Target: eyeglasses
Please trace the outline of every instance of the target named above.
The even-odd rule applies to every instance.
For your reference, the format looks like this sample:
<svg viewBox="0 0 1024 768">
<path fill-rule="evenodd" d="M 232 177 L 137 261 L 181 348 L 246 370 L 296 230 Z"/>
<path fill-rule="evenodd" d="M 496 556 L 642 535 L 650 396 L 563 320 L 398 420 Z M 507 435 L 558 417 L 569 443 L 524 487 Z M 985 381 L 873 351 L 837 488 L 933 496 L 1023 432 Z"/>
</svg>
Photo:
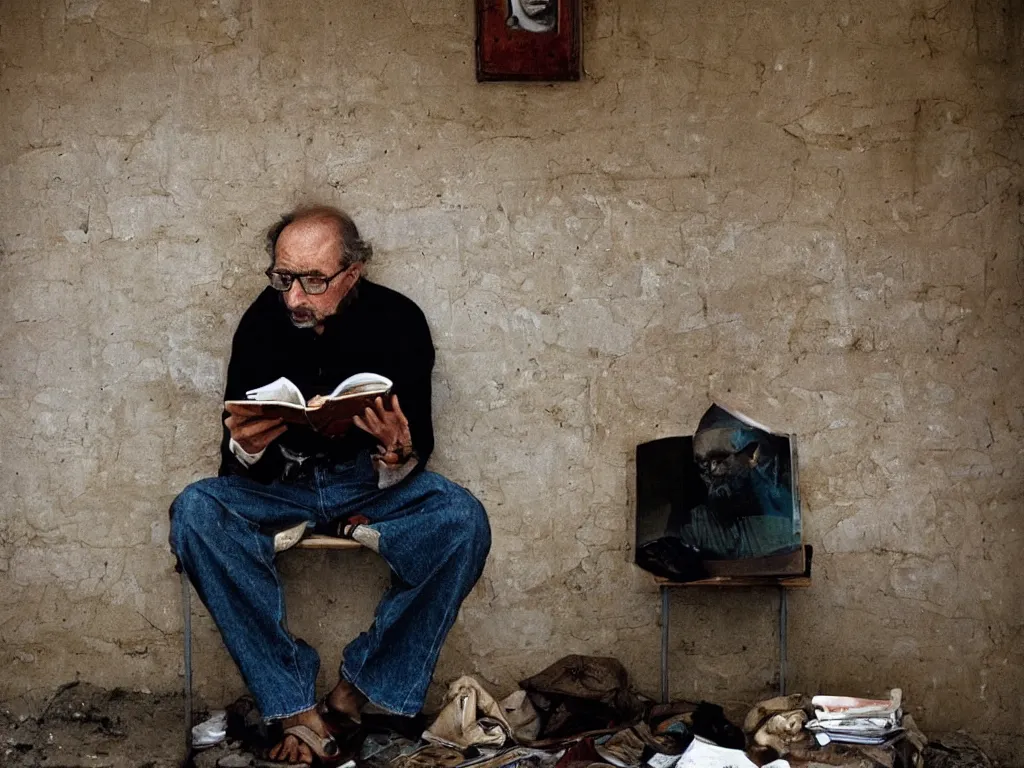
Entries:
<svg viewBox="0 0 1024 768">
<path fill-rule="evenodd" d="M 334 274 L 329 276 L 287 273 L 274 271 L 272 267 L 267 269 L 265 273 L 268 278 L 272 288 L 280 292 L 287 292 L 291 288 L 294 281 L 298 279 L 303 291 L 307 294 L 312 295 L 322 294 L 327 291 L 331 281 L 348 270 L 348 265 Z"/>
</svg>

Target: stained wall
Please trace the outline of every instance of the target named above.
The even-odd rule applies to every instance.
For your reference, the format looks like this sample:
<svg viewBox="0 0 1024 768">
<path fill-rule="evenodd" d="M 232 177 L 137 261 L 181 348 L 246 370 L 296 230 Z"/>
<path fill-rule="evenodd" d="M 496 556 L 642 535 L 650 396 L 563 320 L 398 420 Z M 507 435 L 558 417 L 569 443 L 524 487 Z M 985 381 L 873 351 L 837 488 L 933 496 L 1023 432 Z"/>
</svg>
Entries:
<svg viewBox="0 0 1024 768">
<path fill-rule="evenodd" d="M 658 692 L 658 593 L 631 564 L 633 449 L 639 441 L 688 432 L 716 397 L 800 437 L 807 540 L 815 546 L 814 587 L 790 597 L 789 689 L 876 694 L 898 684 L 925 731 L 965 728 L 1007 761 L 1023 751 L 1021 450 L 1022 149 L 1021 4 L 1016 0 L 653 1 L 589 0 L 585 8 L 585 80 L 565 85 L 476 84 L 473 75 L 473 12 L 469 0 L 355 2 L 10 0 L 0 3 L 0 505 L 0 696 L 80 678 L 102 685 L 173 689 L 181 683 L 179 592 L 166 546 L 166 508 L 182 485 L 214 471 L 221 386 L 234 323 L 263 284 L 262 230 L 293 203 L 317 199 L 346 205 L 379 251 L 371 275 L 411 295 L 426 311 L 437 345 L 435 468 L 473 489 L 489 508 L 495 535 L 491 560 L 447 644 L 436 682 L 471 673 L 501 693 L 567 651 L 622 658 L 642 691 Z M 730 702 L 753 701 L 776 685 L 775 592 L 685 593 L 672 596 L 672 694 Z M 323 684 L 330 680 L 344 641 L 369 620 L 387 570 L 370 555 L 286 555 L 292 627 L 324 649 Z M 198 617 L 200 693 L 218 702 L 242 689 L 207 617 Z"/>
</svg>

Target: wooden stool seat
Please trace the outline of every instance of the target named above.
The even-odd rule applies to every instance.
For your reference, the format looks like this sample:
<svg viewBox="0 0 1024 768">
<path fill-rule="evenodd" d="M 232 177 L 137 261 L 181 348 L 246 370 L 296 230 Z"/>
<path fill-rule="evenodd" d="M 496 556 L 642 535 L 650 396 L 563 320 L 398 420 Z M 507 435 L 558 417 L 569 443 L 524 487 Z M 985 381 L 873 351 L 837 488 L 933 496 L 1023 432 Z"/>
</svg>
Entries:
<svg viewBox="0 0 1024 768">
<path fill-rule="evenodd" d="M 324 550 L 354 550 L 364 548 L 362 544 L 352 539 L 341 538 L 337 537 L 315 534 L 304 537 L 291 549 Z"/>
</svg>

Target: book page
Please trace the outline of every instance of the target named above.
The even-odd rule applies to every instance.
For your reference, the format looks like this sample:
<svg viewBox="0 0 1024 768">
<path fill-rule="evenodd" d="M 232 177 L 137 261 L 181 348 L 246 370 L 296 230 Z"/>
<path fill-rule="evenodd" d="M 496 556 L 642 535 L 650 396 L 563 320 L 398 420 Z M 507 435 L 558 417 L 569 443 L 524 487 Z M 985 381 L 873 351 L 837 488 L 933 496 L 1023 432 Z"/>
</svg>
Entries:
<svg viewBox="0 0 1024 768">
<path fill-rule="evenodd" d="M 372 373 L 358 373 L 343 380 L 328 397 L 333 398 L 357 394 L 383 394 L 389 391 L 394 384 L 391 380 L 383 376 Z"/>
<path fill-rule="evenodd" d="M 283 376 L 270 383 L 246 392 L 247 398 L 251 401 L 263 402 L 270 401 L 295 405 L 304 408 L 307 404 L 301 392 L 295 384 Z"/>
</svg>

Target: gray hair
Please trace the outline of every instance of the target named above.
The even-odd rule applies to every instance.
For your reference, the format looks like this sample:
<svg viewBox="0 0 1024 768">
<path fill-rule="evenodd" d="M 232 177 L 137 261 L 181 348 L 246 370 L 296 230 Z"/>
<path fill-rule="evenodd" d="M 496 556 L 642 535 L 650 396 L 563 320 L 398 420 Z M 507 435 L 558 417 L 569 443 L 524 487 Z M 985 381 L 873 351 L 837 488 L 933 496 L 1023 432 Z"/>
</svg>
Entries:
<svg viewBox="0 0 1024 768">
<path fill-rule="evenodd" d="M 310 205 L 296 208 L 292 212 L 284 214 L 268 231 L 266 237 L 266 247 L 272 263 L 275 257 L 276 244 L 281 233 L 288 225 L 296 221 L 311 219 L 328 221 L 336 225 L 342 243 L 341 266 L 346 267 L 355 263 L 366 263 L 372 258 L 373 248 L 369 243 L 361 238 L 357 227 L 352 218 L 345 212 L 335 207 L 324 205 Z"/>
</svg>

